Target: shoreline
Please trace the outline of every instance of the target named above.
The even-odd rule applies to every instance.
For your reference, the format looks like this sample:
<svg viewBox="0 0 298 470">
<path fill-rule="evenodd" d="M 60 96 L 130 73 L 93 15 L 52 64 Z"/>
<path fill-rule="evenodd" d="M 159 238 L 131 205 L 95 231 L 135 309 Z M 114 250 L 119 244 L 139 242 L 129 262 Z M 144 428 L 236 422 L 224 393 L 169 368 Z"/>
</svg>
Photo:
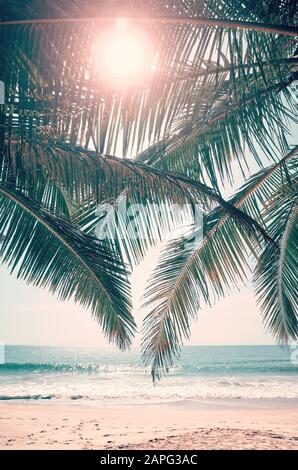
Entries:
<svg viewBox="0 0 298 470">
<path fill-rule="evenodd" d="M 297 400 L 287 404 L 284 400 L 264 401 L 256 400 L 243 403 L 236 399 L 212 402 L 181 402 L 146 405 L 118 405 L 95 406 L 40 403 L 0 403 L 0 449 L 158 449 L 298 449 L 298 415 Z"/>
</svg>

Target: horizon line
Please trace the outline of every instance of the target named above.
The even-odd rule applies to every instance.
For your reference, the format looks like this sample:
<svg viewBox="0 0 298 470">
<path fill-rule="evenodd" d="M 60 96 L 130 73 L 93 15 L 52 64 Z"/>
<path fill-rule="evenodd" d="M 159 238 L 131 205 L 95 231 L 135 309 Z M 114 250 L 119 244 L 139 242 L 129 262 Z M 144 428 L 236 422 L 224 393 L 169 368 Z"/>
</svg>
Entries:
<svg viewBox="0 0 298 470">
<path fill-rule="evenodd" d="M 41 344 L 26 344 L 6 343 L 2 341 L 0 344 L 5 346 L 28 347 L 40 347 L 51 348 L 49 347 L 58 348 L 67 348 L 90 349 L 103 349 L 107 348 L 114 349 L 116 352 L 123 353 L 139 349 L 138 345 L 124 351 L 120 351 L 115 345 L 111 345 L 107 344 L 108 345 L 90 346 L 75 345 Z M 270 344 L 258 343 L 253 344 L 197 344 L 183 345 L 182 349 L 194 347 L 244 347 L 265 346 L 269 347 L 274 346 L 280 347 L 289 346 L 291 345 L 285 343 L 281 344 L 274 343 Z"/>
</svg>

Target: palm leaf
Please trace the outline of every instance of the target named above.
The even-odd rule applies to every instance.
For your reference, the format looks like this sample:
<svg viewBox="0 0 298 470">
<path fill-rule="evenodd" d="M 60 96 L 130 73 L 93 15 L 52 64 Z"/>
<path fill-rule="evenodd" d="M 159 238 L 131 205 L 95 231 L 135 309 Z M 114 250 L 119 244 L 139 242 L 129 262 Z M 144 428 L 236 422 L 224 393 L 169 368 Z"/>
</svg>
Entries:
<svg viewBox="0 0 298 470">
<path fill-rule="evenodd" d="M 193 122 L 185 123 L 185 120 L 180 120 L 177 131 L 173 137 L 165 139 L 156 145 L 140 154 L 137 159 L 146 163 L 165 170 L 185 173 L 194 178 L 199 178 L 217 189 L 222 184 L 227 180 L 232 184 L 236 162 L 241 173 L 246 176 L 249 162 L 245 148 L 247 145 L 249 152 L 249 158 L 254 160 L 259 167 L 263 167 L 264 158 L 260 159 L 259 150 L 260 146 L 269 160 L 276 160 L 278 155 L 286 150 L 288 129 L 284 122 L 288 113 L 295 122 L 295 111 L 290 102 L 288 109 L 284 104 L 284 96 L 275 93 L 283 84 L 279 83 L 271 87 L 259 88 L 254 85 L 249 89 L 244 85 L 245 92 L 237 88 L 234 99 L 228 96 L 224 99 L 219 99 L 210 105 L 209 110 L 203 109 L 202 116 L 193 116 Z"/>
<path fill-rule="evenodd" d="M 105 155 L 80 147 L 60 143 L 55 145 L 39 146 L 28 148 L 21 152 L 16 148 L 15 153 L 11 153 L 19 162 L 16 172 L 21 167 L 27 177 L 31 180 L 42 172 L 61 189 L 67 191 L 70 197 L 79 204 L 86 200 L 92 199 L 96 202 L 114 199 L 129 185 L 133 185 L 140 193 L 147 194 L 153 196 L 158 189 L 161 196 L 166 194 L 170 191 L 184 199 L 187 194 L 191 199 L 190 189 L 195 192 L 197 198 L 203 202 L 212 201 L 221 202 L 221 198 L 214 190 L 199 182 L 182 175 L 166 172 L 132 160 L 119 158 L 109 155 Z M 9 160 L 4 170 L 12 172 L 13 163 Z"/>
<path fill-rule="evenodd" d="M 267 206 L 271 199 L 273 194 L 281 190 L 287 185 L 289 180 L 294 184 L 298 177 L 297 170 L 298 146 L 296 146 L 286 154 L 281 160 L 274 164 L 262 169 L 248 179 L 236 193 L 229 199 L 229 203 L 239 208 L 244 212 L 256 220 L 260 222 L 260 224 L 266 228 L 262 215 L 262 210 Z M 220 223 L 224 223 L 226 216 L 222 217 L 222 211 L 220 207 L 208 214 L 206 221 L 207 232 L 217 227 L 220 218 L 222 219 Z"/>
<path fill-rule="evenodd" d="M 228 217 L 226 222 L 211 239 L 205 238 L 201 244 L 193 246 L 186 240 L 180 238 L 167 246 L 161 254 L 161 260 L 154 272 L 146 290 L 146 302 L 143 307 L 151 306 L 149 312 L 145 317 L 143 329 L 143 360 L 146 365 L 151 364 L 153 377 L 158 378 L 165 373 L 179 355 L 184 339 L 189 337 L 191 319 L 196 318 L 199 307 L 203 301 L 210 303 L 227 292 L 227 287 L 236 286 L 246 278 L 246 272 L 249 268 L 249 259 L 251 252 L 255 252 L 254 244 L 249 236 L 244 232 Z"/>
<path fill-rule="evenodd" d="M 129 347 L 135 324 L 130 312 L 129 289 L 126 272 L 119 254 L 105 243 L 100 243 L 90 236 L 81 232 L 66 219 L 58 216 L 51 212 L 41 204 L 30 198 L 15 186 L 0 183 L 0 232 L 4 239 L 1 245 L 0 254 L 2 261 L 10 266 L 12 271 L 17 270 L 17 276 L 34 285 L 49 289 L 51 293 L 56 293 L 62 301 L 72 298 L 83 306 L 90 309 L 93 315 L 101 325 L 104 333 L 110 341 L 114 342 L 121 348 Z"/>
<path fill-rule="evenodd" d="M 78 212 L 74 214 L 73 221 L 85 232 L 98 236 L 115 240 L 119 247 L 123 252 L 125 257 L 131 268 L 139 264 L 143 259 L 149 248 L 156 245 L 162 240 L 166 238 L 169 233 L 178 227 L 186 223 L 187 220 L 191 220 L 193 213 L 193 207 L 189 200 L 180 199 L 178 203 L 170 196 L 158 198 L 157 193 L 151 198 L 143 197 L 132 186 L 128 186 L 119 196 L 116 200 L 112 200 L 107 204 L 100 205 L 90 202 L 84 207 L 80 208 Z M 132 217 L 132 223 L 130 223 L 130 217 Z M 132 232 L 135 228 L 136 232 Z"/>
<path fill-rule="evenodd" d="M 44 170 L 41 161 L 39 165 L 31 167 L 29 172 L 26 166 L 26 160 L 30 162 L 30 156 L 22 157 L 19 148 L 12 152 L 8 152 L 7 147 L 0 157 L 0 183 L 16 185 L 30 197 L 41 203 L 50 210 L 69 218 L 72 210 L 73 203 L 66 189 L 55 183 L 54 179 L 49 177 Z"/>
<path fill-rule="evenodd" d="M 189 337 L 191 319 L 196 318 L 200 306 L 202 302 L 210 303 L 222 296 L 233 286 L 238 286 L 240 281 L 244 281 L 250 268 L 251 254 L 256 258 L 257 254 L 258 243 L 253 239 L 235 223 L 230 215 L 223 212 L 222 208 L 217 208 L 205 218 L 205 234 L 204 239 L 195 245 L 184 237 L 171 242 L 161 254 L 161 258 L 146 289 L 145 305 L 151 307 L 144 321 L 143 332 L 143 360 L 146 365 L 151 364 L 153 378 L 157 379 L 171 367 L 175 359 L 179 356 L 183 340 Z M 298 147 L 294 147 L 279 163 L 262 170 L 255 175 L 231 198 L 230 202 L 252 216 L 259 216 L 262 208 L 286 179 L 286 173 L 294 183 L 297 178 L 297 164 L 296 159 Z M 271 253 L 277 250 L 276 244 L 265 244 L 267 250 Z M 288 166 L 286 171 L 284 165 Z"/>
<path fill-rule="evenodd" d="M 298 200 L 298 195 L 295 191 L 281 198 L 279 193 L 265 213 L 264 217 L 271 233 L 278 243 L 278 250 L 272 248 L 266 247 L 260 255 L 257 265 L 254 277 L 255 288 L 258 299 L 261 306 L 261 310 L 266 328 L 281 342 L 287 342 L 291 339 L 295 341 L 298 337 L 298 310 L 297 305 L 298 283 Z M 297 181 L 294 187 L 297 187 Z"/>
</svg>

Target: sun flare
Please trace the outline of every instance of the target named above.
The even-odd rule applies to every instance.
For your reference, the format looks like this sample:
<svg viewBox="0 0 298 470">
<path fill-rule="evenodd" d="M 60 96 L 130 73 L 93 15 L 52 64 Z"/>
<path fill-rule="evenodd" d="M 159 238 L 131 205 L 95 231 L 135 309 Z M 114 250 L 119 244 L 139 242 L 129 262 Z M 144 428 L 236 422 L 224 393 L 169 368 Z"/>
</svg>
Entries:
<svg viewBox="0 0 298 470">
<path fill-rule="evenodd" d="M 109 78 L 116 78 L 126 80 L 124 81 L 133 80 L 139 78 L 141 73 L 143 72 L 146 61 L 146 48 L 147 50 L 146 40 L 140 31 L 130 28 L 127 20 L 123 18 L 118 18 L 112 28 L 107 32 L 104 39 L 103 56 L 103 60 L 102 64 L 105 74 Z"/>
</svg>

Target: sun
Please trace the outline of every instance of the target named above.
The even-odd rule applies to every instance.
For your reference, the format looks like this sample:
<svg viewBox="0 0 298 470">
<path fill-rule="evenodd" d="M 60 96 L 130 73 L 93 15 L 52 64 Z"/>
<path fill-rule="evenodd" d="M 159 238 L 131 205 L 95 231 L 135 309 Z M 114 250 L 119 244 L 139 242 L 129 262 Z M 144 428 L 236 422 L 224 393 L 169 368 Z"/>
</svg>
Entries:
<svg viewBox="0 0 298 470">
<path fill-rule="evenodd" d="M 144 70 L 146 63 L 148 45 L 146 39 L 142 33 L 131 26 L 125 18 L 120 18 L 115 21 L 113 26 L 106 32 L 101 42 L 102 54 L 102 61 L 101 63 L 105 76 L 110 79 L 117 79 L 127 81 L 139 79 Z"/>
</svg>

